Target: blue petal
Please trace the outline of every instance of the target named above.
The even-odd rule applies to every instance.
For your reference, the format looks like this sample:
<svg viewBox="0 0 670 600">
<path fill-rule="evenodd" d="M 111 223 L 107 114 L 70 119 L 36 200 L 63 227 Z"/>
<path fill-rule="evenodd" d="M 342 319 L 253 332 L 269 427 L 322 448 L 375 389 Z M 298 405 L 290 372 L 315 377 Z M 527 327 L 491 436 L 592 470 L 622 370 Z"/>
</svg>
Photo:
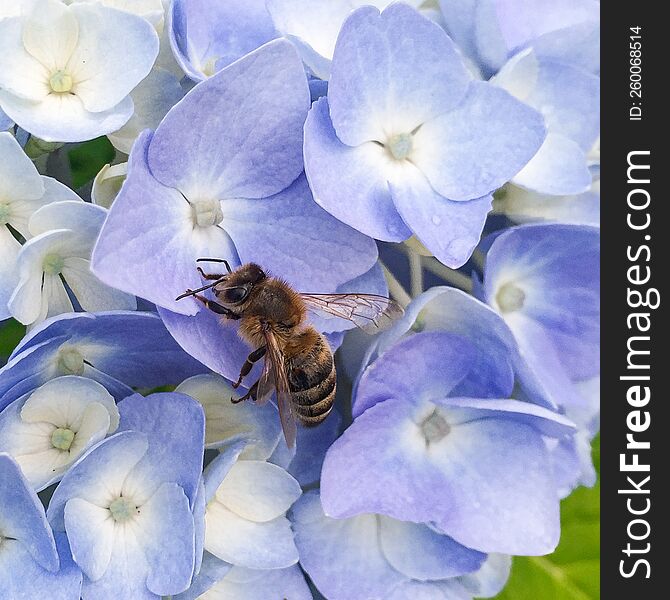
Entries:
<svg viewBox="0 0 670 600">
<path fill-rule="evenodd" d="M 278 193 L 296 179 L 302 170 L 302 128 L 309 106 L 309 90 L 302 64 L 294 48 L 286 40 L 275 40 L 256 50 L 194 88 L 183 100 L 170 110 L 156 131 L 148 152 L 148 162 L 152 173 L 162 184 L 180 190 L 188 199 L 211 198 L 262 198 Z M 215 119 L 202 119 L 203 115 L 216 115 Z"/>
<path fill-rule="evenodd" d="M 338 139 L 351 147 L 367 141 L 376 140 L 383 143 L 387 136 L 411 132 L 430 119 L 455 107 L 466 93 L 470 77 L 453 43 L 440 27 L 405 4 L 393 4 L 380 14 L 376 8 L 364 7 L 352 13 L 342 26 L 334 52 L 328 95 L 331 117 Z"/>
<path fill-rule="evenodd" d="M 216 0 L 175 0 L 171 7 L 171 23 L 170 39 L 175 57 L 188 76 L 199 81 L 207 78 L 202 69 L 208 61 L 216 63 L 217 69 L 224 67 L 264 44 L 277 36 L 269 14 L 266 9 L 264 0 L 236 0 L 222 3 Z"/>
<path fill-rule="evenodd" d="M 391 589 L 409 578 L 391 567 L 383 553 L 379 537 L 379 525 L 376 515 L 364 515 L 350 519 L 332 519 L 324 514 L 318 492 L 312 491 L 303 495 L 291 509 L 296 543 L 300 554 L 302 566 L 321 593 L 331 600 L 349 600 L 353 598 L 386 598 Z"/>
<path fill-rule="evenodd" d="M 11 538 L 30 555 L 22 562 L 29 563 L 36 562 L 34 569 L 41 567 L 50 571 L 57 571 L 59 563 L 55 542 L 41 503 L 36 494 L 30 487 L 17 464 L 8 454 L 0 453 L 0 520 L 2 524 L 2 535 L 6 538 Z M 6 556 L 4 548 L 1 556 Z M 0 565 L 4 562 L 0 559 Z"/>
<path fill-rule="evenodd" d="M 148 452 L 134 470 L 131 477 L 146 484 L 151 481 L 167 481 L 179 484 L 186 494 L 192 506 L 198 487 L 204 450 L 204 413 L 200 404 L 185 394 L 172 393 L 158 393 L 145 397 L 135 394 L 123 400 L 118 406 L 121 417 L 119 431 L 130 431 L 141 432 L 147 435 L 149 443 Z"/>
<path fill-rule="evenodd" d="M 338 139 L 330 119 L 328 100 L 321 97 L 311 108 L 305 124 L 304 154 L 306 174 L 316 202 L 337 219 L 374 238 L 389 241 L 402 241 L 412 234 L 400 217 L 392 201 L 386 178 L 380 167 L 375 144 L 366 144 L 356 147 L 347 146 Z"/>
<path fill-rule="evenodd" d="M 373 240 L 338 221 L 315 203 L 305 178 L 301 176 L 290 187 L 276 195 L 265 199 L 229 199 L 221 204 L 225 215 L 231 215 L 224 223 L 226 230 L 234 241 L 241 263 L 254 262 L 261 265 L 268 273 L 280 276 L 299 291 L 327 293 L 335 291 L 336 287 L 367 271 L 376 263 L 377 249 Z"/>
</svg>

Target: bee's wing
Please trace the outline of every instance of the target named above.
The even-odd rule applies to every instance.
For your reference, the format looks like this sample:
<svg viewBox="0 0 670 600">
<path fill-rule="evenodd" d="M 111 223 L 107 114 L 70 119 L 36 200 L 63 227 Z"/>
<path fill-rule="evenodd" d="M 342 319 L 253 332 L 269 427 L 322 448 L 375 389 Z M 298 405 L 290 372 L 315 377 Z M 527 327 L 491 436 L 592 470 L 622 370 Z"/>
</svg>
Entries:
<svg viewBox="0 0 670 600">
<path fill-rule="evenodd" d="M 292 399 L 286 372 L 284 358 L 279 348 L 275 337 L 271 330 L 266 328 L 264 332 L 266 351 L 262 373 L 258 383 L 256 402 L 262 404 L 268 401 L 274 392 L 276 392 L 278 408 L 283 431 L 288 447 L 292 448 L 295 444 L 297 431 L 295 419 L 292 408 Z"/>
<path fill-rule="evenodd" d="M 350 293 L 348 294 L 301 294 L 302 299 L 309 310 L 327 313 L 334 316 L 351 321 L 368 333 L 376 333 L 386 328 L 395 320 L 401 317 L 405 311 L 394 300 L 379 295 Z"/>
</svg>

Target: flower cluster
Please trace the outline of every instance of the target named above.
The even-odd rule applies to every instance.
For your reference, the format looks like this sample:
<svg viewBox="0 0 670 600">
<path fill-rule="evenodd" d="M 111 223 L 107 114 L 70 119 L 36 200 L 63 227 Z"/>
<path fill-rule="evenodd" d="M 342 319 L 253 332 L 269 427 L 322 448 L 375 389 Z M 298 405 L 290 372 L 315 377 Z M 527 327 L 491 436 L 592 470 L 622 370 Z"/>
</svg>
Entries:
<svg viewBox="0 0 670 600">
<path fill-rule="evenodd" d="M 0 597 L 68 600 L 112 598 L 398 600 L 494 597 L 507 582 L 513 556 L 549 555 L 560 539 L 560 501 L 577 487 L 596 483 L 589 447 L 599 428 L 599 131 L 598 1 L 594 0 L 441 2 L 367 0 L 0 0 L 0 336 L 10 319 L 26 333 L 0 364 Z M 286 444 L 277 403 L 247 401 L 264 367 L 258 360 L 240 386 L 239 371 L 252 350 L 239 334 L 239 324 L 208 309 L 216 297 L 205 289 L 222 264 L 196 269 L 199 258 L 216 259 L 232 270 L 253 262 L 300 293 L 392 296 L 404 314 L 372 336 L 356 328 L 353 320 L 309 312 L 307 323 L 323 334 L 336 358 L 337 392 L 334 410 L 317 428 L 298 427 L 296 445 Z M 86 186 L 74 185 L 67 153 L 94 140 L 115 153 L 112 164 L 97 164 Z M 287 337 L 293 324 L 278 323 Z"/>
</svg>

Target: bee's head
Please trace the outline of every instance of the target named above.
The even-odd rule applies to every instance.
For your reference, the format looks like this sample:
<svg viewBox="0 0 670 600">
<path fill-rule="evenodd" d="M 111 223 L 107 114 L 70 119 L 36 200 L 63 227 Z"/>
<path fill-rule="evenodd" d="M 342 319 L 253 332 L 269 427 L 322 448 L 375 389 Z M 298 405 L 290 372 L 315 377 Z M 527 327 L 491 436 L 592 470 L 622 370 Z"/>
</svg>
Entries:
<svg viewBox="0 0 670 600">
<path fill-rule="evenodd" d="M 240 267 L 228 275 L 213 287 L 213 291 L 218 300 L 225 306 L 238 306 L 244 303 L 249 297 L 255 286 L 267 277 L 263 270 L 257 265 L 253 263 L 248 263 Z"/>
</svg>

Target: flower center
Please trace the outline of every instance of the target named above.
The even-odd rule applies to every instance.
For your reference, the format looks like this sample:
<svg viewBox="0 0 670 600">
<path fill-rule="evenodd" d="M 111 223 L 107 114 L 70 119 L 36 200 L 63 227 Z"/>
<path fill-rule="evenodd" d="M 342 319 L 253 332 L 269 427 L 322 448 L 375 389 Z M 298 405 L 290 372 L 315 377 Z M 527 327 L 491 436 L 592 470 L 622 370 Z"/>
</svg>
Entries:
<svg viewBox="0 0 670 600">
<path fill-rule="evenodd" d="M 56 275 L 60 273 L 64 265 L 64 259 L 60 255 L 54 254 L 49 254 L 44 257 L 43 263 L 43 270 L 45 274 L 52 275 Z"/>
<path fill-rule="evenodd" d="M 124 522 L 138 514 L 138 507 L 129 499 L 120 495 L 119 497 L 112 501 L 109 506 L 109 509 L 113 517 L 116 522 Z"/>
<path fill-rule="evenodd" d="M 206 227 L 215 226 L 221 223 L 223 219 L 223 215 L 219 201 L 211 199 L 193 201 L 191 204 L 192 216 L 194 224 L 200 227 Z"/>
<path fill-rule="evenodd" d="M 63 428 L 56 428 L 52 434 L 51 438 L 51 442 L 54 448 L 65 451 L 69 450 L 75 437 L 75 433 L 71 429 Z"/>
<path fill-rule="evenodd" d="M 73 86 L 73 81 L 71 75 L 62 70 L 57 70 L 49 77 L 49 84 L 53 92 L 58 93 L 66 93 L 71 91 Z"/>
<path fill-rule="evenodd" d="M 425 439 L 427 444 L 438 442 L 448 435 L 451 429 L 445 418 L 435 409 L 420 425 L 422 433 Z"/>
<path fill-rule="evenodd" d="M 0 201 L 0 226 L 4 225 L 8 223 L 10 219 L 10 206 L 9 202 L 4 201 Z"/>
<path fill-rule="evenodd" d="M 75 348 L 69 347 L 71 348 L 61 348 L 59 351 L 57 364 L 60 372 L 65 374 L 82 375 L 85 369 L 84 356 Z"/>
<path fill-rule="evenodd" d="M 522 289 L 521 289 L 512 283 L 506 283 L 500 287 L 496 295 L 496 300 L 501 312 L 505 313 L 512 312 L 519 310 L 523 307 L 525 299 L 525 294 Z"/>
<path fill-rule="evenodd" d="M 207 59 L 202 67 L 202 71 L 205 76 L 210 77 L 216 73 L 216 64 L 218 60 L 218 57 L 212 56 Z"/>
<path fill-rule="evenodd" d="M 393 136 L 387 141 L 386 146 L 387 150 L 395 160 L 404 160 L 411 154 L 413 147 L 412 138 L 412 134 L 406 133 L 401 133 Z"/>
</svg>

